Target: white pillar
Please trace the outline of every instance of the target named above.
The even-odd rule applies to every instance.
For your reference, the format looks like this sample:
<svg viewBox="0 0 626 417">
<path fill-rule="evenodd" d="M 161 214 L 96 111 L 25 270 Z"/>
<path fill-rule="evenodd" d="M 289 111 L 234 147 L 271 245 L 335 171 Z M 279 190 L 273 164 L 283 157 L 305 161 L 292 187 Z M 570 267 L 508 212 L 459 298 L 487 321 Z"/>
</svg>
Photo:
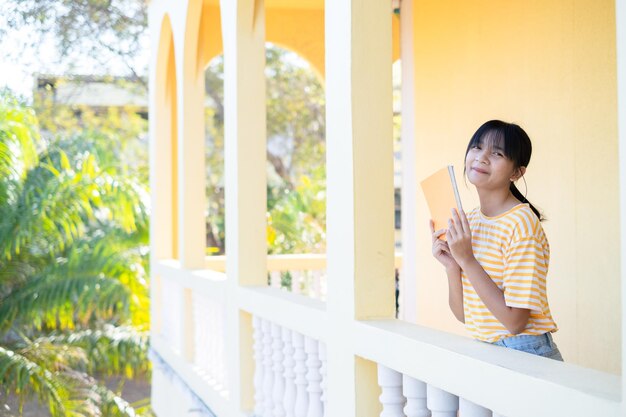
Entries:
<svg viewBox="0 0 626 417">
<path fill-rule="evenodd" d="M 621 262 L 622 316 L 621 320 L 622 326 L 622 341 L 626 341 L 626 0 L 616 0 L 615 6 L 616 12 L 617 79 L 618 93 L 617 95 L 618 103 L 617 115 L 618 119 L 618 137 L 620 186 L 620 258 Z M 622 414 L 626 415 L 626 380 L 624 376 L 626 372 L 626 343 L 622 342 Z"/>
<path fill-rule="evenodd" d="M 295 417 L 294 411 L 296 399 L 295 370 L 294 371 L 295 363 L 295 349 L 293 348 L 292 331 L 283 327 L 282 330 L 283 352 L 284 360 L 283 364 L 284 370 L 285 386 L 283 406 L 285 410 L 286 417 Z"/>
<path fill-rule="evenodd" d="M 403 394 L 407 400 L 404 410 L 407 417 L 430 417 L 431 414 L 427 407 L 427 390 L 426 383 L 411 377 L 407 375 L 403 375 Z"/>
<path fill-rule="evenodd" d="M 357 412 L 357 404 L 365 403 L 359 395 L 370 395 L 377 387 L 375 373 L 363 372 L 370 376 L 365 380 L 355 379 L 360 367 L 367 367 L 364 361 L 358 361 L 345 338 L 346 332 L 356 319 L 393 318 L 395 314 L 393 149 L 392 102 L 392 38 L 391 33 L 392 11 L 390 2 L 365 0 L 327 0 L 325 4 L 326 79 L 327 197 L 327 266 L 328 280 L 327 311 L 333 322 L 326 341 L 328 357 L 328 396 L 326 415 L 332 416 L 355 417 Z M 360 417 L 375 415 L 373 410 L 360 410 Z"/>
<path fill-rule="evenodd" d="M 463 417 L 492 417 L 492 412 L 488 409 L 481 406 L 461 397 L 459 400 L 459 415 Z"/>
<path fill-rule="evenodd" d="M 402 374 L 394 370 L 379 364 L 378 365 L 378 383 L 382 392 L 379 398 L 383 408 L 380 417 L 404 417 L 403 408 L 406 402 L 406 400 L 402 393 Z"/>
<path fill-rule="evenodd" d="M 432 417 L 457 417 L 457 413 L 459 405 L 459 401 L 458 397 L 445 391 L 430 385 L 427 385 L 427 404 L 432 413 Z"/>
<path fill-rule="evenodd" d="M 307 390 L 309 397 L 307 417 L 323 417 L 323 406 L 321 400 L 321 396 L 322 390 L 320 384 L 322 378 L 320 372 L 321 361 L 319 360 L 318 351 L 318 341 L 309 337 L 305 337 L 305 351 L 307 355 L 306 365 L 307 369 L 306 378 L 308 383 Z"/>
</svg>

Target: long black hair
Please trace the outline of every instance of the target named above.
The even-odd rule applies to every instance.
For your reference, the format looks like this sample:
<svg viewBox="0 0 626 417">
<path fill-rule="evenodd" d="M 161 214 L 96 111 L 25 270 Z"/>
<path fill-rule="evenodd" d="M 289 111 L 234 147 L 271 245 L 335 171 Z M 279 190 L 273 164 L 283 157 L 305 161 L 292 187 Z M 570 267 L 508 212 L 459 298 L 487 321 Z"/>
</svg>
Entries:
<svg viewBox="0 0 626 417">
<path fill-rule="evenodd" d="M 472 137 L 468 145 L 465 155 L 474 147 L 482 144 L 486 141 L 492 142 L 493 145 L 497 145 L 503 149 L 504 155 L 512 161 L 515 169 L 528 166 L 532 152 L 532 146 L 531 141 L 527 133 L 518 125 L 497 120 L 490 120 L 479 127 Z M 510 186 L 510 190 L 514 197 L 523 203 L 527 203 L 540 221 L 545 219 L 536 207 L 532 205 L 524 195 L 518 189 L 512 180 Z"/>
</svg>

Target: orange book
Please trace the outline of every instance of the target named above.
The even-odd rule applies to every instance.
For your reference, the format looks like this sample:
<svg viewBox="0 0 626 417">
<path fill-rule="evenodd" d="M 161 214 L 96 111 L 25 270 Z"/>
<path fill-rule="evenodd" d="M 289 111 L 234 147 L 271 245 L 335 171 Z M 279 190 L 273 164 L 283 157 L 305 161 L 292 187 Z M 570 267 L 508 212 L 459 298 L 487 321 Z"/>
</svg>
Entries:
<svg viewBox="0 0 626 417">
<path fill-rule="evenodd" d="M 435 230 L 448 229 L 448 221 L 452 216 L 451 209 L 456 207 L 459 212 L 463 210 L 455 177 L 453 165 L 447 165 L 422 181 L 421 186 L 427 202 L 431 216 L 434 223 Z"/>
</svg>

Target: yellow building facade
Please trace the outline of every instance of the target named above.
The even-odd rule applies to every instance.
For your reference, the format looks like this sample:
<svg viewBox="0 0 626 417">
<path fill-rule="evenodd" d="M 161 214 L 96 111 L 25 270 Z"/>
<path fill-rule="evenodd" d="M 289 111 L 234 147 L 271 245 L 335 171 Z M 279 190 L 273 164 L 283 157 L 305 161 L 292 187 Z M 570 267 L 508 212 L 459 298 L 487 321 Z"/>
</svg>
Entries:
<svg viewBox="0 0 626 417">
<path fill-rule="evenodd" d="M 152 56 L 150 74 L 152 227 L 151 232 L 153 388 L 153 407 L 158 417 L 203 414 L 222 416 L 385 416 L 419 415 L 504 416 L 626 416 L 622 366 L 626 288 L 626 88 L 626 0 L 476 0 L 342 0 L 152 0 L 149 9 Z M 431 255 L 427 210 L 418 181 L 448 163 L 462 166 L 466 144 L 477 127 L 490 118 L 520 123 L 533 140 L 533 157 L 526 173 L 527 197 L 544 212 L 552 256 L 547 286 L 551 309 L 560 329 L 554 336 L 566 360 L 564 364 L 474 342 L 448 310 L 446 276 Z M 327 255 L 266 256 L 266 190 L 265 45 L 267 41 L 296 52 L 313 66 L 326 89 L 327 190 Z M 212 59 L 224 53 L 226 259 L 205 257 L 204 70 Z M 392 106 L 391 64 L 399 58 L 402 66 L 402 261 L 394 254 Z M 267 276 L 282 271 L 315 271 L 305 277 L 323 277 L 324 296 L 286 292 L 267 284 Z M 401 321 L 394 318 L 394 268 L 401 266 Z M 473 188 L 460 186 L 465 208 L 478 204 Z"/>
</svg>

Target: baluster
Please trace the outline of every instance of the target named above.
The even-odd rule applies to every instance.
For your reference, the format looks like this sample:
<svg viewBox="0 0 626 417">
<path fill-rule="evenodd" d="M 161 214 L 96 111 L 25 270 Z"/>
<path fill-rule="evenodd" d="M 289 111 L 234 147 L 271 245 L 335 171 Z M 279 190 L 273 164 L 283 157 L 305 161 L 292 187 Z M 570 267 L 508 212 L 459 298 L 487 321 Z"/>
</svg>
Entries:
<svg viewBox="0 0 626 417">
<path fill-rule="evenodd" d="M 430 385 L 427 385 L 427 404 L 432 413 L 432 417 L 457 417 L 457 414 L 459 402 L 458 397 L 445 391 Z"/>
<path fill-rule="evenodd" d="M 263 372 L 264 376 L 263 385 L 263 389 L 264 407 L 262 417 L 273 417 L 273 409 L 274 407 L 272 394 L 273 394 L 272 352 L 271 323 L 264 319 L 262 323 L 263 337 Z"/>
<path fill-rule="evenodd" d="M 270 286 L 274 288 L 280 288 L 281 286 L 281 272 L 279 271 L 271 271 L 270 274 Z"/>
<path fill-rule="evenodd" d="M 295 370 L 294 372 L 295 361 L 294 357 L 295 351 L 292 340 L 292 332 L 288 329 L 283 327 L 282 330 L 283 350 L 284 362 L 283 360 L 285 383 L 284 399 L 283 404 L 286 417 L 295 417 L 294 411 L 296 399 Z"/>
<path fill-rule="evenodd" d="M 307 415 L 308 404 L 307 383 L 306 375 L 307 371 L 305 362 L 306 360 L 306 354 L 304 350 L 304 336 L 297 332 L 293 332 L 293 339 L 295 367 L 294 367 L 296 391 L 296 400 L 294 410 L 295 417 L 306 417 Z"/>
<path fill-rule="evenodd" d="M 272 357 L 273 361 L 273 370 L 274 376 L 273 383 L 274 417 L 281 417 L 285 416 L 285 412 L 283 406 L 285 385 L 283 373 L 283 347 L 281 327 L 273 322 L 271 329 L 271 333 L 273 342 L 272 347 L 273 353 Z"/>
<path fill-rule="evenodd" d="M 406 417 L 430 417 L 431 414 L 427 407 L 427 390 L 426 383 L 411 377 L 407 375 L 403 375 L 403 393 L 407 400 L 404 410 Z"/>
<path fill-rule="evenodd" d="M 321 299 L 322 294 L 321 287 L 321 279 L 322 271 L 318 270 L 314 270 L 316 271 L 312 271 L 313 281 L 313 297 L 318 300 Z"/>
<path fill-rule="evenodd" d="M 320 385 L 321 379 L 320 369 L 321 363 L 318 356 L 318 341 L 307 336 L 305 339 L 305 349 L 307 356 L 306 364 L 307 368 L 306 378 L 308 382 L 309 403 L 307 417 L 323 417 L 323 408 L 321 400 L 321 394 L 322 390 Z"/>
<path fill-rule="evenodd" d="M 297 294 L 302 294 L 301 283 L 302 272 L 300 271 L 290 271 L 291 276 L 292 292 L 292 293 Z"/>
<path fill-rule="evenodd" d="M 322 380 L 320 384 L 322 392 L 321 393 L 321 399 L 323 406 L 325 412 L 327 408 L 327 383 L 328 385 L 327 376 L 327 371 L 328 367 L 327 360 L 327 351 L 326 344 L 322 342 L 319 342 L 319 358 L 321 362 L 320 372 Z"/>
<path fill-rule="evenodd" d="M 491 410 L 485 408 L 468 400 L 461 397 L 459 400 L 459 414 L 463 417 L 492 417 L 492 414 Z"/>
<path fill-rule="evenodd" d="M 255 368 L 254 381 L 254 403 L 255 401 L 254 412 L 254 416 L 262 416 L 264 408 L 263 387 L 264 376 L 263 357 L 263 339 L 262 320 L 257 316 L 253 316 L 253 338 L 254 342 L 253 344 Z"/>
<path fill-rule="evenodd" d="M 378 365 L 378 382 L 382 392 L 379 398 L 383 408 L 380 417 L 404 417 L 403 408 L 406 401 L 402 393 L 402 374 L 394 370 L 379 364 Z"/>
</svg>

